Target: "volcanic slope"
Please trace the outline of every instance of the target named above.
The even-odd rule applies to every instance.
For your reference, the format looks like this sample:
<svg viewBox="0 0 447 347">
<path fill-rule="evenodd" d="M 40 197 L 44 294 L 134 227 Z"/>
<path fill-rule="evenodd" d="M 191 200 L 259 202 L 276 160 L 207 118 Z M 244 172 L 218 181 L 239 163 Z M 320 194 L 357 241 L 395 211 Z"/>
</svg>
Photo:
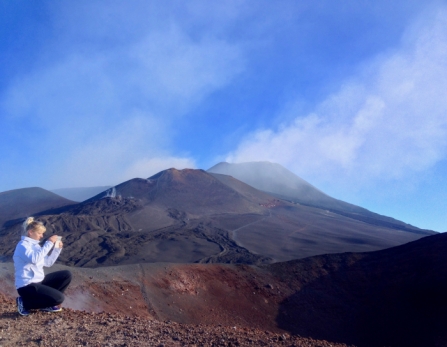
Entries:
<svg viewBox="0 0 447 347">
<path fill-rule="evenodd" d="M 287 332 L 295 336 L 368 347 L 421 347 L 447 346 L 447 300 L 445 294 L 447 290 L 447 252 L 447 234 L 437 234 L 400 246 L 374 252 L 334 254 L 259 266 L 236 264 L 174 264 L 160 263 L 127 265 L 92 269 L 80 268 L 70 268 L 74 275 L 74 279 L 67 292 L 65 307 L 93 312 L 106 312 L 145 317 L 159 321 L 172 321 L 185 324 L 203 324 L 216 327 L 230 327 L 242 332 L 248 328 L 279 333 Z M 13 285 L 13 263 L 3 263 L 0 267 L 0 291 L 12 299 L 16 294 Z M 288 346 L 293 345 L 293 339 L 287 338 Z M 67 267 L 55 265 L 53 271 Z"/>
<path fill-rule="evenodd" d="M 279 164 L 268 162 L 251 162 L 230 164 L 226 162 L 220 162 L 206 171 L 208 172 L 229 175 L 260 190 L 284 199 L 305 205 L 321 208 L 337 214 L 361 221 L 369 224 L 427 235 L 436 233 L 428 230 L 421 230 L 411 225 L 395 219 L 375 213 L 363 208 L 331 197 L 316 188 L 306 181 L 291 172 Z"/>
<path fill-rule="evenodd" d="M 65 264 L 88 267 L 123 264 L 155 262 L 173 262 L 178 263 L 209 262 L 259 264 L 302 258 L 312 255 L 350 251 L 362 252 L 376 250 L 398 245 L 420 238 L 420 233 L 404 232 L 389 228 L 372 225 L 322 209 L 290 203 L 262 192 L 230 176 L 206 173 L 202 170 L 184 170 L 168 169 L 148 179 L 133 179 L 116 186 L 82 203 L 42 212 L 39 217 L 47 227 L 49 235 L 56 233 L 64 237 L 65 250 L 59 259 Z M 0 230 L 0 234 L 5 241 L 0 247 L 2 254 L 11 257 L 18 238 L 20 225 L 19 221 Z"/>
</svg>

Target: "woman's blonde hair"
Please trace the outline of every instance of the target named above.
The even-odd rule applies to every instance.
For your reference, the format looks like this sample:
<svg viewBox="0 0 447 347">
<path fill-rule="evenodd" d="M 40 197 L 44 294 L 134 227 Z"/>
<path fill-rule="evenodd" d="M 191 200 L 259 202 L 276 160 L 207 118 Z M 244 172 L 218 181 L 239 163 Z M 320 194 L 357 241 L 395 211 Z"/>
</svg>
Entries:
<svg viewBox="0 0 447 347">
<path fill-rule="evenodd" d="M 22 227 L 22 236 L 28 236 L 28 231 L 37 231 L 42 230 L 43 233 L 44 231 L 45 233 L 46 229 L 42 222 L 34 220 L 34 217 L 29 217 L 23 222 Z"/>
</svg>

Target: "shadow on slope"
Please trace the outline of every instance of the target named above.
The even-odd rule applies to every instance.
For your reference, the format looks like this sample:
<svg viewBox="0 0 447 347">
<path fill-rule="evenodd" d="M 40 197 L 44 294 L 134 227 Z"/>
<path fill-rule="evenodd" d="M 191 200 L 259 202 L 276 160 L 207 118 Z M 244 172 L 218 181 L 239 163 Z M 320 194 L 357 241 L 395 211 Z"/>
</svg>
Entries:
<svg viewBox="0 0 447 347">
<path fill-rule="evenodd" d="M 440 234 L 386 250 L 359 254 L 342 254 L 319 256 L 293 262 L 270 265 L 272 271 L 280 275 L 283 281 L 295 287 L 295 293 L 281 302 L 277 319 L 278 327 L 298 335 L 343 342 L 367 347 L 390 346 L 447 346 L 447 331 L 445 327 L 447 320 L 447 272 L 445 265 L 447 261 L 447 234 Z"/>
</svg>

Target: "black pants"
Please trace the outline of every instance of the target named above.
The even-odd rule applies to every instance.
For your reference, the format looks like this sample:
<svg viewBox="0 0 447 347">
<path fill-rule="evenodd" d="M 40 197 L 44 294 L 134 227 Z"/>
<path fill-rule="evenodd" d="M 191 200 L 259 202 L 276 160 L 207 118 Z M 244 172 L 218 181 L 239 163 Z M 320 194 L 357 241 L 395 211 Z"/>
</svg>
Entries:
<svg viewBox="0 0 447 347">
<path fill-rule="evenodd" d="M 17 289 L 17 290 L 23 301 L 25 309 L 36 309 L 49 307 L 59 305 L 64 301 L 65 297 L 63 293 L 70 283 L 72 278 L 71 272 L 67 270 L 62 270 L 51 273 L 45 276 L 43 281 L 39 283 L 32 283 L 26 286 Z"/>
</svg>

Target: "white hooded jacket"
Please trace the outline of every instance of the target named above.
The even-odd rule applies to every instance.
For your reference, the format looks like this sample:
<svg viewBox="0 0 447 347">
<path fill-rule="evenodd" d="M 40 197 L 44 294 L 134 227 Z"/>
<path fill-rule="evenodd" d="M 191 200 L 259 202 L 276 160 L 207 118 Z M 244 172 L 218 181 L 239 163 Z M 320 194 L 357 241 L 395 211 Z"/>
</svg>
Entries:
<svg viewBox="0 0 447 347">
<path fill-rule="evenodd" d="M 54 244 L 50 241 L 46 241 L 42 248 L 39 244 L 39 241 L 22 235 L 21 240 L 17 245 L 13 257 L 15 269 L 15 285 L 16 289 L 23 287 L 31 283 L 39 283 L 44 279 L 45 275 L 43 269 L 44 266 L 49 267 L 53 265 L 58 257 L 62 249 L 60 248 L 53 248 Z M 48 255 L 50 252 L 53 249 L 50 255 Z"/>
</svg>

